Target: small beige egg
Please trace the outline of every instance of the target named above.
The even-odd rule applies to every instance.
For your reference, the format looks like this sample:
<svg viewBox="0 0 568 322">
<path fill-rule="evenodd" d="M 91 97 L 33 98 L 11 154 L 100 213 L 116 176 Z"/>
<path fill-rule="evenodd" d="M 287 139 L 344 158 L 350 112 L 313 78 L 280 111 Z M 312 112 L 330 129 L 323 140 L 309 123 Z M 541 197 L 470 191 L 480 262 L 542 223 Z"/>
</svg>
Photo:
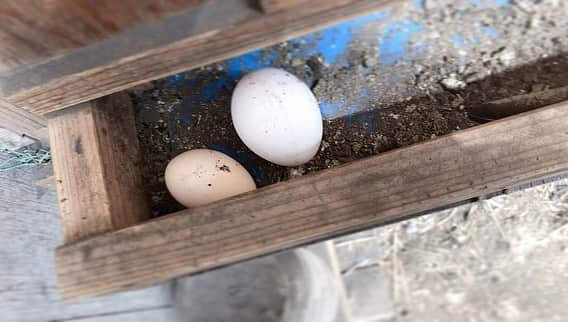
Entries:
<svg viewBox="0 0 568 322">
<path fill-rule="evenodd" d="M 246 169 L 235 160 L 228 156 L 220 152 L 206 149 L 198 149 L 185 152 L 177 156 L 169 162 L 165 172 L 165 181 L 167 188 L 173 197 L 184 206 L 189 207 L 195 207 L 204 205 L 256 189 L 255 182 Z"/>
</svg>

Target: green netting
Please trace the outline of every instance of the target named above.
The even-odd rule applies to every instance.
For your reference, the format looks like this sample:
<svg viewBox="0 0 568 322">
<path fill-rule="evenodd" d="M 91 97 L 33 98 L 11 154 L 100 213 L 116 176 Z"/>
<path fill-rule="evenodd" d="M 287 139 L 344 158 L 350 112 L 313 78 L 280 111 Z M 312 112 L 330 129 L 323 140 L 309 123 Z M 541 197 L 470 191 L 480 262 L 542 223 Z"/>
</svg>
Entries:
<svg viewBox="0 0 568 322">
<path fill-rule="evenodd" d="M 28 149 L 24 148 L 16 151 L 4 149 L 0 149 L 0 153 L 2 157 L 0 159 L 0 172 L 4 172 L 15 169 L 19 168 L 32 167 L 39 165 L 44 164 L 50 161 L 51 159 L 50 151 L 42 149 L 36 150 Z"/>
</svg>

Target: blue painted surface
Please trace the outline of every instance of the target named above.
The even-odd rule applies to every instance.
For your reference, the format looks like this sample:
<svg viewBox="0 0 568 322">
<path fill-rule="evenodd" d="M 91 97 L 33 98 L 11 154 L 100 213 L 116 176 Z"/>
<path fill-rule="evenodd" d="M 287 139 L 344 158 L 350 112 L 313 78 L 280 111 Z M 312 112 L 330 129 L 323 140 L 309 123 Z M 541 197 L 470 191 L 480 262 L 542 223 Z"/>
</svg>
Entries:
<svg viewBox="0 0 568 322">
<path fill-rule="evenodd" d="M 410 43 L 414 39 L 419 39 L 417 34 L 425 30 L 425 27 L 411 20 L 399 20 L 391 17 L 390 11 L 381 11 L 360 18 L 342 23 L 312 34 L 290 40 L 288 44 L 292 57 L 304 60 L 312 56 L 320 56 L 328 64 L 339 66 L 346 66 L 350 63 L 346 59 L 345 54 L 361 29 L 370 23 L 382 24 L 383 32 L 379 35 L 377 43 L 380 64 L 391 65 L 408 57 L 412 54 L 418 54 L 431 48 L 428 43 Z M 200 96 L 187 98 L 179 108 L 184 123 L 190 124 L 192 120 L 190 115 L 192 110 L 224 93 L 232 91 L 237 81 L 246 73 L 260 68 L 273 66 L 279 57 L 279 53 L 274 47 L 263 49 L 255 50 L 243 55 L 229 59 L 221 63 L 227 72 L 224 77 L 209 83 L 202 85 Z M 357 107 L 344 106 L 341 102 L 325 102 L 321 102 L 322 114 L 325 118 L 334 118 L 340 111 L 351 110 L 357 111 Z M 167 78 L 167 83 L 173 87 L 180 87 L 192 83 L 195 76 L 192 72 L 175 74 Z M 466 39 L 462 35 L 456 34 L 451 36 L 454 44 L 459 47 L 466 46 L 475 46 L 481 42 L 479 38 Z M 474 7 L 486 4 L 491 4 L 495 6 L 510 6 L 510 0 L 470 0 L 470 5 Z M 479 26 L 480 34 L 494 39 L 499 36 L 498 31 L 492 26 Z M 422 8 L 425 4 L 424 0 L 413 0 L 413 5 L 417 8 Z"/>
<path fill-rule="evenodd" d="M 287 41 L 287 50 L 292 57 L 304 61 L 311 57 L 320 57 L 328 64 L 339 67 L 350 66 L 346 56 L 353 42 L 366 26 L 373 23 L 373 28 L 379 28 L 376 38 L 376 47 L 379 54 L 379 64 L 390 66 L 432 49 L 430 43 L 418 41 L 422 32 L 427 32 L 427 28 L 415 21 L 396 15 L 390 11 L 381 11 L 363 17 L 336 25 L 315 33 Z M 224 70 L 218 79 L 200 79 L 199 72 L 191 71 L 170 76 L 166 79 L 168 86 L 179 89 L 184 88 L 194 88 L 191 92 L 183 95 L 183 101 L 176 109 L 176 113 L 171 113 L 172 117 L 168 122 L 168 129 L 171 136 L 177 120 L 181 120 L 185 125 L 190 126 L 193 121 L 191 114 L 219 97 L 229 97 L 237 81 L 245 74 L 260 68 L 278 65 L 282 57 L 276 46 L 263 49 L 255 50 L 219 63 Z M 321 113 L 324 118 L 331 119 L 347 112 L 346 120 L 363 126 L 367 131 L 376 131 L 372 127 L 375 122 L 371 113 L 357 113 L 368 105 L 368 92 L 362 91 L 360 99 L 353 104 L 341 99 L 332 101 L 320 100 Z M 499 31 L 494 26 L 478 25 L 479 32 L 477 37 L 448 33 L 449 40 L 457 47 L 469 47 L 478 45 L 487 38 L 499 37 Z M 261 170 L 248 165 L 250 158 L 246 153 L 229 146 L 216 145 L 211 147 L 232 157 L 247 167 L 253 176 L 262 181 L 267 175 Z M 466 14 L 469 10 L 484 6 L 503 7 L 511 5 L 511 0 L 469 0 L 469 6 L 461 9 L 461 14 Z M 412 0 L 412 8 L 424 10 L 425 0 Z M 231 102 L 227 101 L 223 106 L 229 111 Z M 393 84 L 397 82 L 397 75 L 393 75 Z"/>
<path fill-rule="evenodd" d="M 495 5 L 501 7 L 507 6 L 511 4 L 511 1 L 509 0 L 484 0 L 486 1 L 478 0 L 470 0 L 470 4 L 475 7 L 485 5 Z"/>
<path fill-rule="evenodd" d="M 510 0 L 494 0 L 495 5 L 500 6 L 502 7 L 511 5 L 511 4 Z"/>
<path fill-rule="evenodd" d="M 407 53 L 408 43 L 412 36 L 425 28 L 421 25 L 412 21 L 392 21 L 387 24 L 386 29 L 379 40 L 380 64 L 393 64 L 404 57 Z"/>
<path fill-rule="evenodd" d="M 492 38 L 494 38 L 498 37 L 498 32 L 494 27 L 490 26 L 481 26 L 480 28 L 481 32 L 488 36 Z"/>
<path fill-rule="evenodd" d="M 413 3 L 414 7 L 421 9 L 423 9 L 425 5 L 425 1 L 427 0 L 413 0 Z"/>
<path fill-rule="evenodd" d="M 465 38 L 462 36 L 457 34 L 453 36 L 453 41 L 456 46 L 461 47 L 467 44 L 467 42 Z"/>
<path fill-rule="evenodd" d="M 277 57 L 277 53 L 273 50 L 269 49 L 262 49 L 250 52 L 244 55 L 229 59 L 224 64 L 226 69 L 228 73 L 229 80 L 237 80 L 244 74 L 251 71 L 265 67 L 273 66 L 274 61 Z"/>
<path fill-rule="evenodd" d="M 315 33 L 293 39 L 288 42 L 288 46 L 294 48 L 291 53 L 293 58 L 307 59 L 311 56 L 321 55 L 326 62 L 330 64 L 348 64 L 346 60 L 338 61 L 338 58 L 346 53 L 351 42 L 358 31 L 368 23 L 380 21 L 384 19 L 388 16 L 386 12 L 378 12 L 362 17 L 355 20 L 344 22 Z M 278 54 L 274 48 L 269 48 L 252 51 L 244 55 L 229 59 L 224 63 L 231 79 L 239 79 L 244 73 L 264 67 L 272 66 Z"/>
<path fill-rule="evenodd" d="M 181 85 L 183 82 L 185 78 L 185 74 L 183 73 L 179 73 L 170 76 L 166 78 L 167 82 L 169 86 L 173 86 L 177 87 Z"/>
<path fill-rule="evenodd" d="M 326 63 L 341 66 L 347 66 L 349 62 L 344 56 L 357 33 L 367 24 L 385 21 L 389 18 L 389 12 L 378 12 L 357 19 L 339 24 L 316 33 L 290 40 L 287 45 L 294 48 L 291 52 L 292 57 L 305 60 L 311 56 L 320 55 Z M 260 68 L 272 66 L 278 58 L 278 52 L 273 47 L 264 49 L 255 50 L 243 55 L 229 59 L 222 63 L 227 73 L 224 77 L 202 85 L 199 97 L 186 97 L 178 109 L 182 120 L 187 126 L 191 123 L 191 112 L 204 103 L 209 102 L 227 91 L 231 92 L 236 83 L 244 74 Z M 408 51 L 419 52 L 428 49 L 428 44 L 416 44 L 409 48 L 409 41 L 417 33 L 423 30 L 423 26 L 412 21 L 388 21 L 385 30 L 378 40 L 378 49 L 380 53 L 380 64 L 393 64 L 405 57 Z M 323 118 L 334 118 L 338 113 L 348 111 L 357 112 L 359 106 L 346 106 L 340 102 L 332 102 L 320 101 Z M 194 82 L 192 72 L 173 75 L 167 78 L 168 84 L 174 87 L 179 87 Z M 364 93 L 359 101 L 364 102 L 367 98 Z"/>
<path fill-rule="evenodd" d="M 370 23 L 384 21 L 388 16 L 388 12 L 381 11 L 333 26 L 316 33 L 293 39 L 287 42 L 289 47 L 294 48 L 291 52 L 292 57 L 305 60 L 312 56 L 321 56 L 329 64 L 346 66 L 348 62 L 344 55 L 348 50 L 350 44 L 361 28 Z M 183 102 L 178 108 L 178 115 L 187 126 L 192 123 L 191 114 L 195 109 L 225 93 L 230 93 L 238 80 L 246 73 L 265 67 L 273 66 L 279 54 L 275 48 L 270 47 L 263 49 L 255 50 L 243 55 L 229 59 L 221 63 L 226 71 L 226 75 L 222 78 L 202 84 L 199 97 L 189 96 L 185 97 Z M 404 23 L 398 27 L 393 25 L 393 29 L 386 36 L 381 49 L 396 55 L 395 59 L 404 55 L 405 48 L 405 42 L 411 35 L 416 27 L 408 23 Z M 167 78 L 168 85 L 177 88 L 187 85 L 192 86 L 195 81 L 193 72 L 175 74 Z M 322 114 L 325 118 L 334 118 L 341 110 L 347 110 L 338 103 L 321 102 Z M 357 112 L 357 106 L 352 106 L 347 109 Z M 365 99 L 364 95 L 361 99 Z"/>
<path fill-rule="evenodd" d="M 320 100 L 320 107 L 322 114 L 323 118 L 329 119 L 336 115 L 340 112 L 341 106 L 340 102 L 330 102 L 326 100 L 322 100 L 321 102 Z"/>
<path fill-rule="evenodd" d="M 316 46 L 314 47 L 307 46 L 313 49 L 304 52 L 303 56 L 321 53 L 327 63 L 333 64 L 337 62 L 338 57 L 345 54 L 356 33 L 365 25 L 372 22 L 376 22 L 384 20 L 387 16 L 387 13 L 383 12 L 377 12 L 354 20 L 342 23 L 324 30 L 318 33 L 303 37 L 307 40 L 316 41 Z M 342 64 L 346 64 L 347 62 L 343 60 Z"/>
<path fill-rule="evenodd" d="M 361 107 L 363 102 L 364 102 L 368 99 L 368 95 L 367 91 L 363 90 L 360 97 L 356 103 L 348 106 L 345 101 L 334 102 L 330 102 L 326 100 L 320 101 L 320 107 L 322 115 L 324 119 L 332 119 L 341 112 L 347 111 L 347 117 L 360 111 L 360 107 Z"/>
</svg>

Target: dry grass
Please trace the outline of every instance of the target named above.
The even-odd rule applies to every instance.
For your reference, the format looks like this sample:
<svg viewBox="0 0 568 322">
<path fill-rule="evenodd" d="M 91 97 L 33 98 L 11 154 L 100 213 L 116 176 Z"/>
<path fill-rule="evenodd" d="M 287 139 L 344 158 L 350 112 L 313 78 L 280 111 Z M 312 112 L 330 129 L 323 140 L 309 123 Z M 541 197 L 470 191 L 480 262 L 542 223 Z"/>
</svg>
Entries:
<svg viewBox="0 0 568 322">
<path fill-rule="evenodd" d="M 377 234 L 381 236 L 384 255 L 379 264 L 391 278 L 392 296 L 398 311 L 397 321 L 414 321 L 426 315 L 430 321 L 452 321 L 456 319 L 470 321 L 562 321 L 568 314 L 568 310 L 562 302 L 568 297 L 568 232 L 568 178 L 509 194 L 494 197 L 378 229 Z"/>
</svg>

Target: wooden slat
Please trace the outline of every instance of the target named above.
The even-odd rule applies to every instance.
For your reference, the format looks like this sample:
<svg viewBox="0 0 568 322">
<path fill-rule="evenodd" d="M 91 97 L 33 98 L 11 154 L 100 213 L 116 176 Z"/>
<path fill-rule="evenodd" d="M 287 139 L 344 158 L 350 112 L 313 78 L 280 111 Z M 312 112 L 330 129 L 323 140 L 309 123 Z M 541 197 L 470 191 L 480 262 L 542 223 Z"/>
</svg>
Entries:
<svg viewBox="0 0 568 322">
<path fill-rule="evenodd" d="M 138 166 L 140 157 L 134 119 L 134 112 L 128 95 L 122 92 L 95 101 L 86 103 L 50 117 L 48 124 L 54 170 L 59 201 L 65 243 L 76 241 L 98 234 L 130 226 L 147 218 L 150 213 L 142 185 L 142 178 Z"/>
<path fill-rule="evenodd" d="M 308 4 L 309 0 L 260 0 L 260 4 L 262 9 L 265 13 L 273 13 L 282 10 L 291 8 L 295 6 Z"/>
<path fill-rule="evenodd" d="M 179 26 L 172 23 L 168 29 L 164 21 L 164 29 L 150 29 L 143 33 L 139 33 L 81 49 L 39 65 L 35 65 L 0 76 L 0 96 L 16 106 L 38 114 L 44 114 L 110 94 L 145 82 L 228 58 L 254 49 L 278 43 L 291 38 L 311 32 L 323 27 L 383 8 L 390 4 L 405 2 L 400 0 L 314 0 L 305 5 L 267 15 L 250 8 L 249 1 L 241 0 L 212 0 L 192 12 L 193 16 L 184 19 L 199 21 L 184 37 L 175 41 L 160 43 L 157 47 L 137 49 L 139 43 L 143 44 L 157 35 L 167 39 L 169 34 L 179 33 Z"/>
<path fill-rule="evenodd" d="M 191 9 L 203 2 L 204 0 L 100 0 L 95 1 L 85 0 L 59 0 L 55 1 L 35 0 L 3 0 L 0 9 L 0 70 L 11 68 L 61 54 L 68 50 L 85 46 L 104 39 L 138 25 L 153 22 L 159 19 Z"/>
<path fill-rule="evenodd" d="M 563 103 L 459 132 L 424 143 L 397 150 L 268 187 L 205 207 L 181 211 L 163 218 L 59 248 L 56 252 L 60 290 L 64 298 L 72 299 L 148 285 L 164 280 L 209 269 L 322 239 L 402 219 L 411 215 L 497 191 L 521 183 L 568 170 L 568 103 Z"/>
<path fill-rule="evenodd" d="M 47 141 L 47 129 L 46 131 L 47 122 L 45 118 L 31 113 L 16 107 L 0 99 L 0 126 L 13 132 L 19 135 L 26 135 L 45 142 Z"/>
<path fill-rule="evenodd" d="M 138 311 L 119 312 L 112 314 L 84 317 L 71 320 L 67 320 L 64 322 L 177 322 L 181 320 L 176 319 L 176 313 L 173 307 L 162 307 L 164 308 L 138 310 Z"/>
<path fill-rule="evenodd" d="M 20 168 L 1 173 L 0 178 L 0 245 L 4 245 L 0 250 L 0 322 L 30 322 L 65 321 L 92 316 L 108 315 L 119 312 L 132 312 L 171 305 L 172 288 L 167 284 L 141 290 L 120 293 L 72 303 L 63 303 L 59 295 L 57 286 L 54 250 L 63 241 L 55 190 L 40 187 L 35 183 L 41 179 L 52 175 L 52 168 L 48 166 Z M 0 162 L 9 156 L 0 153 Z"/>
</svg>

